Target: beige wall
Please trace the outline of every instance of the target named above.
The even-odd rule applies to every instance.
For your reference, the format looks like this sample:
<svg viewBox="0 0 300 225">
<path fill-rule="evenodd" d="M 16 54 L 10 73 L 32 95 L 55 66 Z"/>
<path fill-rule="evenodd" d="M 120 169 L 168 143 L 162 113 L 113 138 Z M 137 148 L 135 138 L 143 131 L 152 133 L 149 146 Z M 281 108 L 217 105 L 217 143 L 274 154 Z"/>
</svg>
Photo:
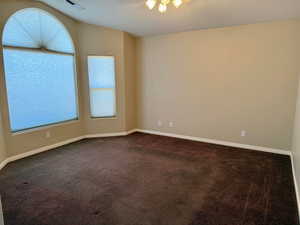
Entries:
<svg viewBox="0 0 300 225">
<path fill-rule="evenodd" d="M 6 145 L 4 137 L 4 132 L 2 124 L 4 123 L 2 123 L 2 119 L 0 116 L 0 164 L 5 160 L 7 156 L 6 149 Z M 0 111 L 1 112 L 1 109 Z M 1 113 L 0 114 L 1 116 Z M 0 217 L 1 218 L 1 215 Z M 0 220 L 1 222 L 1 219 Z"/>
<path fill-rule="evenodd" d="M 107 28 L 81 23 L 80 23 L 78 30 L 80 54 L 81 54 L 80 62 L 82 74 L 82 81 L 83 87 L 82 91 L 84 98 L 83 104 L 84 108 L 84 119 L 85 133 L 90 134 L 116 132 L 125 131 L 125 83 L 123 53 L 123 32 Z M 117 110 L 117 114 L 116 118 L 98 118 L 94 119 L 90 117 L 89 96 L 88 74 L 87 57 L 89 55 L 94 55 L 103 56 L 107 55 L 115 57 L 116 66 L 116 70 Z"/>
<path fill-rule="evenodd" d="M 297 48 L 300 40 L 297 35 L 299 28 L 300 21 L 294 20 L 259 24 L 196 31 L 142 38 L 138 43 L 138 99 L 139 128 L 227 141 L 245 144 L 290 150 L 296 98 L 299 52 Z M 248 134 L 244 137 L 240 136 L 241 130 L 246 130 Z M 164 123 L 162 127 L 157 126 L 158 119 Z M 174 122 L 174 127 L 168 127 L 168 121 Z"/>
<path fill-rule="evenodd" d="M 293 157 L 295 169 L 298 185 L 299 188 L 300 186 L 300 84 L 299 82 L 298 95 L 296 106 L 297 106 L 296 111 L 295 121 L 294 128 L 293 147 Z"/>
<path fill-rule="evenodd" d="M 7 155 L 6 151 L 6 147 L 4 138 L 3 134 L 4 130 L 3 130 L 1 118 L 0 119 L 0 164 L 6 159 Z M 1 220 L 1 214 L 0 216 L 0 222 Z M 0 208 L 1 210 L 1 206 Z"/>
<path fill-rule="evenodd" d="M 0 163 L 4 161 L 6 158 L 6 153 L 4 148 L 1 147 L 3 146 L 1 146 L 0 151 Z M 1 145 L 2 145 L 1 143 L 0 146 Z"/>
<path fill-rule="evenodd" d="M 125 77 L 126 77 L 125 81 L 126 113 L 126 131 L 131 130 L 137 128 L 137 102 L 136 100 L 137 98 L 136 93 L 137 95 L 136 84 L 137 77 L 136 68 L 136 38 L 126 33 L 124 33 L 124 50 L 125 72 Z"/>
</svg>

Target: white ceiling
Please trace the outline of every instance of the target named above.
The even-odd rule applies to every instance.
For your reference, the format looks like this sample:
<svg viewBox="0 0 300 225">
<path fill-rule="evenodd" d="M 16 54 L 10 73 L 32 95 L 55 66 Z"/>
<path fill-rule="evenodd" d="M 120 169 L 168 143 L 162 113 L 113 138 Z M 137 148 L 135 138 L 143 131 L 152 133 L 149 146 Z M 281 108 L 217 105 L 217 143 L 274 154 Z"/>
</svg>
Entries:
<svg viewBox="0 0 300 225">
<path fill-rule="evenodd" d="M 199 29 L 237 25 L 255 23 L 265 21 L 277 20 L 300 17 L 300 0 L 191 0 L 177 9 L 171 6 L 166 13 L 162 14 L 156 9 L 150 11 L 145 6 L 145 0 L 73 0 L 86 8 L 83 10 L 71 6 L 63 0 L 40 0 L 74 18 L 91 24 L 95 24 L 113 28 L 128 32 L 140 36 L 145 36 L 184 31 Z"/>
</svg>

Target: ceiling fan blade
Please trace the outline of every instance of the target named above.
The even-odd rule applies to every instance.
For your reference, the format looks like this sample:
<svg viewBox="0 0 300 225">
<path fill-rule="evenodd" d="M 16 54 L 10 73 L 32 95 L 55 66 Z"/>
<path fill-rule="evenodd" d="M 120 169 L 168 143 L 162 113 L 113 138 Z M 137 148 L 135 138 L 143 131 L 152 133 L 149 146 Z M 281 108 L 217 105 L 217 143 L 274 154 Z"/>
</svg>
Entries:
<svg viewBox="0 0 300 225">
<path fill-rule="evenodd" d="M 65 0 L 66 3 L 73 7 L 78 9 L 83 10 L 86 8 L 82 6 L 78 1 L 79 0 Z"/>
</svg>

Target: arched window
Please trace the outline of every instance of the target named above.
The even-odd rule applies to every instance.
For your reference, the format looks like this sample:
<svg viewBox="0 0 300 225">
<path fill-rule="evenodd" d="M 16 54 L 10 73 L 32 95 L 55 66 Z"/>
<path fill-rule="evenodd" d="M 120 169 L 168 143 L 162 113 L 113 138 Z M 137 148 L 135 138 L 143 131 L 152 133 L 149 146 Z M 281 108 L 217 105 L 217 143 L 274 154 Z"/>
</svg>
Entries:
<svg viewBox="0 0 300 225">
<path fill-rule="evenodd" d="M 4 28 L 2 41 L 4 62 L 5 76 L 10 122 L 10 127 L 13 132 L 67 121 L 78 119 L 77 106 L 77 98 L 74 54 L 75 52 L 72 40 L 66 28 L 54 17 L 41 9 L 29 8 L 17 12 L 9 18 Z"/>
</svg>

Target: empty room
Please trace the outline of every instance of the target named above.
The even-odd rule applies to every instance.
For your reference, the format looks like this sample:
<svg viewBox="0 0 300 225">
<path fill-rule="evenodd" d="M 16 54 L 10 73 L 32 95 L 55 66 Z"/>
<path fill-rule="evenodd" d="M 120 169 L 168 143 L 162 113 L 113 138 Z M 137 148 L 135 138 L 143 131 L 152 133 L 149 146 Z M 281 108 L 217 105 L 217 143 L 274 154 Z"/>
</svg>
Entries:
<svg viewBox="0 0 300 225">
<path fill-rule="evenodd" d="M 300 180 L 300 0 L 64 0 L 0 0 L 0 225 L 299 225 Z"/>
</svg>

